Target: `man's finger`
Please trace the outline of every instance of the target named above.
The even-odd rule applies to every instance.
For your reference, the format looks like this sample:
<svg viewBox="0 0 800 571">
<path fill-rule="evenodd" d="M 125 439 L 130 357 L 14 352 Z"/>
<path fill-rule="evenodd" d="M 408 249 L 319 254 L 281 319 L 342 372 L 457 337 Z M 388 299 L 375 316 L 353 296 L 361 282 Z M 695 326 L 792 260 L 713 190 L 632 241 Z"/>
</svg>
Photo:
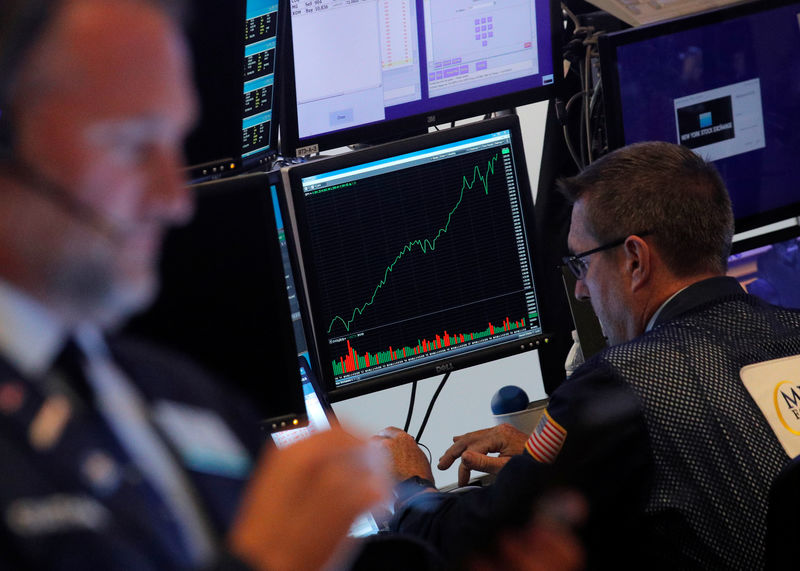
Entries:
<svg viewBox="0 0 800 571">
<path fill-rule="evenodd" d="M 470 480 L 471 471 L 469 467 L 462 461 L 458 467 L 458 487 L 466 486 Z"/>
<path fill-rule="evenodd" d="M 453 437 L 453 444 L 445 452 L 439 460 L 438 467 L 441 471 L 450 467 L 463 453 L 466 449 L 475 448 L 476 443 L 480 445 L 481 441 L 485 439 L 485 435 L 491 432 L 493 429 L 483 429 Z"/>
<path fill-rule="evenodd" d="M 448 468 L 459 458 L 466 448 L 466 443 L 461 443 L 457 442 L 447 449 L 438 462 L 437 469 L 444 470 Z"/>
<path fill-rule="evenodd" d="M 491 457 L 475 452 L 467 450 L 462 454 L 458 472 L 458 486 L 465 486 L 470 482 L 471 470 L 475 470 L 488 473 L 496 473 L 502 466 L 505 462 L 498 458 Z"/>
<path fill-rule="evenodd" d="M 465 465 L 468 469 L 480 471 L 485 473 L 496 474 L 505 464 L 509 458 L 503 457 L 496 457 L 488 456 L 472 451 L 466 451 L 462 456 L 462 465 Z"/>
</svg>

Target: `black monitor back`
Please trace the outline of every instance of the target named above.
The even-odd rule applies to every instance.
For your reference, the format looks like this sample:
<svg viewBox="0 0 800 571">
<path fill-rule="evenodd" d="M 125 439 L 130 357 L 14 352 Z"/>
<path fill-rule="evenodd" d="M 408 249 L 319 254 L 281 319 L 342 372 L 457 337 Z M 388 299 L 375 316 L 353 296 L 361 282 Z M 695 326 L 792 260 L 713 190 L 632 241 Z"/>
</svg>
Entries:
<svg viewBox="0 0 800 571">
<path fill-rule="evenodd" d="M 259 173 L 195 185 L 192 190 L 196 195 L 196 214 L 189 225 L 171 231 L 165 242 L 161 264 L 162 288 L 157 300 L 148 311 L 134 319 L 128 326 L 129 331 L 184 353 L 231 384 L 249 399 L 263 418 L 284 420 L 287 426 L 305 422 L 305 409 L 297 360 L 297 353 L 270 188 L 273 174 Z"/>
</svg>

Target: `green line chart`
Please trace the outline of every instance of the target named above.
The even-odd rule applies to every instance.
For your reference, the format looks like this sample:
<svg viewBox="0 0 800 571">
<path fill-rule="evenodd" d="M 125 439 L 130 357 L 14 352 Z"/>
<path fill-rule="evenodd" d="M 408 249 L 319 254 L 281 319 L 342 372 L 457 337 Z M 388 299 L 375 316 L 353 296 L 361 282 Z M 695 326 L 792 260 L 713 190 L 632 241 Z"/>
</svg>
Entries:
<svg viewBox="0 0 800 571">
<path fill-rule="evenodd" d="M 475 165 L 472 171 L 472 181 L 467 180 L 469 175 L 462 176 L 462 182 L 460 194 L 456 203 L 448 213 L 445 224 L 439 229 L 432 238 L 416 239 L 405 244 L 395 258 L 386 268 L 382 278 L 375 287 L 369 300 L 358 307 L 354 308 L 349 319 L 338 315 L 332 319 L 327 330 L 329 335 L 337 323 L 341 323 L 348 333 L 353 323 L 369 306 L 373 305 L 378 294 L 388 281 L 390 274 L 398 263 L 403 259 L 405 255 L 417 248 L 424 254 L 435 250 L 438 239 L 447 233 L 454 215 L 463 201 L 466 191 L 471 190 L 478 182 L 482 184 L 485 196 L 489 194 L 489 176 L 494 174 L 498 153 L 488 160 L 485 171 L 481 170 L 480 165 Z"/>
</svg>

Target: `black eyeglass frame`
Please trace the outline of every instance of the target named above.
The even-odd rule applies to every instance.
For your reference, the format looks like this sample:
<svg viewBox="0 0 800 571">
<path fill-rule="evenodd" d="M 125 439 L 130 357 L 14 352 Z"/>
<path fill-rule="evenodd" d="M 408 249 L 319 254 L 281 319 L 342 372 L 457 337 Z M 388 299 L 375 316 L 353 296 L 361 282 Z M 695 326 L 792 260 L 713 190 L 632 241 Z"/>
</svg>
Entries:
<svg viewBox="0 0 800 571">
<path fill-rule="evenodd" d="M 575 255 L 565 256 L 562 258 L 563 266 L 566 266 L 573 274 L 579 280 L 583 279 L 588 268 L 587 264 L 582 263 L 582 259 L 596 253 L 617 247 L 625 243 L 629 237 L 634 236 L 644 237 L 652 234 L 652 231 L 637 232 L 628 234 L 621 238 L 612 241 L 592 249 Z"/>
</svg>

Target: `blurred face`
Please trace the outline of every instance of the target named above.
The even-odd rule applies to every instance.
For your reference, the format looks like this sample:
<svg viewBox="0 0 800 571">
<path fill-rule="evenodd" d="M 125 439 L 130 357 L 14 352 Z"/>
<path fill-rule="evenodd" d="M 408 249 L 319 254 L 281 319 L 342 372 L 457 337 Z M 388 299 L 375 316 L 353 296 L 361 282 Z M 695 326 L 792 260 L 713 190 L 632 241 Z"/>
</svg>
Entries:
<svg viewBox="0 0 800 571">
<path fill-rule="evenodd" d="M 194 118 L 195 104 L 188 68 L 187 53 L 178 32 L 168 18 L 153 8 L 130 0 L 68 0 L 50 25 L 29 67 L 37 74 L 26 84 L 35 87 L 18 95 L 23 102 L 15 107 L 19 158 L 37 177 L 50 182 L 72 210 L 55 200 L 43 198 L 35 189 L 18 199 L 19 212 L 30 214 L 19 248 L 32 260 L 27 275 L 37 293 L 68 318 L 87 318 L 108 325 L 149 303 L 157 286 L 157 259 L 164 230 L 170 225 L 185 222 L 192 213 L 192 202 L 180 176 L 182 141 Z"/>
<path fill-rule="evenodd" d="M 610 345 L 615 345 L 632 339 L 636 334 L 632 330 L 632 301 L 629 296 L 629 292 L 625 287 L 622 254 L 621 247 L 593 254 L 587 259 L 588 269 L 584 278 L 577 281 L 575 289 L 575 298 L 590 301 Z M 601 245 L 591 234 L 587 226 L 586 199 L 579 199 L 573 207 L 568 243 L 569 250 L 574 254 L 590 250 Z"/>
</svg>

